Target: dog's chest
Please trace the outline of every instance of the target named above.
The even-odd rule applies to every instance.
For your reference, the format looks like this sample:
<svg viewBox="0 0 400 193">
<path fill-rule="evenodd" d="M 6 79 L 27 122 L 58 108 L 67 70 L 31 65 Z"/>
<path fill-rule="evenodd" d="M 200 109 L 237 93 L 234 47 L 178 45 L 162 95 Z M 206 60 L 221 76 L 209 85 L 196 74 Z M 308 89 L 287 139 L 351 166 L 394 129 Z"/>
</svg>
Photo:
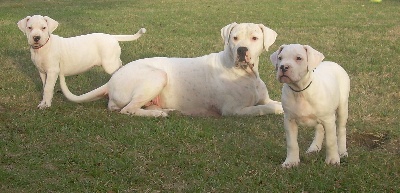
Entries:
<svg viewBox="0 0 400 193">
<path fill-rule="evenodd" d="M 31 55 L 31 59 L 38 70 L 43 73 L 46 73 L 48 68 L 46 65 L 47 65 L 47 58 L 42 56 L 41 54 L 36 53 L 32 52 Z"/>
<path fill-rule="evenodd" d="M 319 120 L 316 114 L 317 114 L 311 103 L 301 96 L 299 96 L 294 98 L 294 100 L 284 101 L 283 103 L 284 113 L 288 115 L 290 119 L 294 119 L 299 125 L 303 125 L 305 126 L 312 127 L 318 124 Z"/>
</svg>

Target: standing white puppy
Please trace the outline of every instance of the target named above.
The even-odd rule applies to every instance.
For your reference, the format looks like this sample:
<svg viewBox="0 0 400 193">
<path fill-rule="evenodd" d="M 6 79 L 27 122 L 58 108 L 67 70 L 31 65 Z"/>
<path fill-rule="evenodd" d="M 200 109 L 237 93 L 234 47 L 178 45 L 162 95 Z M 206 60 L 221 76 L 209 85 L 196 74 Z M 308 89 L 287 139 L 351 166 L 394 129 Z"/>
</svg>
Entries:
<svg viewBox="0 0 400 193">
<path fill-rule="evenodd" d="M 51 34 L 58 26 L 58 22 L 47 16 L 36 15 L 29 16 L 19 21 L 17 25 L 21 31 L 25 33 L 28 39 L 28 43 L 31 47 L 31 59 L 39 71 L 44 88 L 43 99 L 38 106 L 41 109 L 50 107 L 53 95 L 53 90 L 59 74 L 67 76 L 81 73 L 97 65 L 102 65 L 106 72 L 110 74 L 117 70 L 122 64 L 120 58 L 121 50 L 118 41 L 132 41 L 138 39 L 146 31 L 143 27 L 134 35 L 112 35 L 100 33 L 96 33 L 68 38 L 63 38 L 57 35 Z"/>
<path fill-rule="evenodd" d="M 272 54 L 270 58 L 277 71 L 277 78 L 281 83 L 285 83 L 282 90 L 282 104 L 284 111 L 284 126 L 286 135 L 287 147 L 287 156 L 285 162 L 281 165 L 287 168 L 298 165 L 300 161 L 299 156 L 299 148 L 297 140 L 298 130 L 298 124 L 310 127 L 315 127 L 316 133 L 313 141 L 306 153 L 318 152 L 321 148 L 325 132 L 326 136 L 326 158 L 325 162 L 328 164 L 340 164 L 340 158 L 348 155 L 346 147 L 346 124 L 348 116 L 348 100 L 350 88 L 350 80 L 348 75 L 344 69 L 339 65 L 333 62 L 323 61 L 324 55 L 307 45 L 292 44 L 290 45 L 282 45 L 277 51 Z"/>
</svg>

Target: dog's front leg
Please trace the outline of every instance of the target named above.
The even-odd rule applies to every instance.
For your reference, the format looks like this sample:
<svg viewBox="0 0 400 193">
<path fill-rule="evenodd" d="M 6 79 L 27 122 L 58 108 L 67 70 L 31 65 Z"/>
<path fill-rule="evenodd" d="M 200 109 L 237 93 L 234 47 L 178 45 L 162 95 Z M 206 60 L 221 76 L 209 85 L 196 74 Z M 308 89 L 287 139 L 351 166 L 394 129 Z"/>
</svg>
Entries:
<svg viewBox="0 0 400 193">
<path fill-rule="evenodd" d="M 46 73 L 39 72 L 42 83 L 42 84 L 43 90 L 45 85 L 46 79 Z"/>
<path fill-rule="evenodd" d="M 325 163 L 328 164 L 335 164 L 339 165 L 340 163 L 340 158 L 338 150 L 338 145 L 336 131 L 336 126 L 335 122 L 336 118 L 335 115 L 333 115 L 323 119 L 322 123 L 325 129 L 326 139 L 326 158 Z"/>
<path fill-rule="evenodd" d="M 51 106 L 52 99 L 55 85 L 58 77 L 58 73 L 49 72 L 44 76 L 46 77 L 44 83 L 43 95 L 43 99 L 38 106 L 39 109 L 44 109 Z M 42 78 L 42 75 L 41 76 Z"/>
<path fill-rule="evenodd" d="M 289 168 L 298 165 L 300 161 L 299 154 L 299 148 L 297 140 L 298 134 L 298 128 L 297 124 L 294 119 L 290 120 L 289 119 L 289 118 L 285 116 L 284 121 L 284 125 L 286 137 L 287 149 L 287 155 L 286 159 L 282 165 L 282 167 Z"/>
<path fill-rule="evenodd" d="M 280 102 L 272 101 L 272 100 L 268 103 L 263 105 L 259 105 L 246 107 L 236 110 L 231 111 L 229 110 L 234 108 L 233 107 L 229 108 L 223 108 L 222 111 L 222 115 L 253 115 L 251 116 L 258 115 L 277 114 L 282 114 L 283 112 L 282 106 Z"/>
</svg>

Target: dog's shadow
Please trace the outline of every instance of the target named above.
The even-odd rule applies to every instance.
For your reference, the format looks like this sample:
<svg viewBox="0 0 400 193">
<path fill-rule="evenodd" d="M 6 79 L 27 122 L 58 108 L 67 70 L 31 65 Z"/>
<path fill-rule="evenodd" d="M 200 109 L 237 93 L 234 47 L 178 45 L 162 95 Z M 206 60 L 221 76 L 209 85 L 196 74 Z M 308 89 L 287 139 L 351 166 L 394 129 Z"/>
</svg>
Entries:
<svg viewBox="0 0 400 193">
<path fill-rule="evenodd" d="M 30 82 L 34 82 L 36 89 L 42 89 L 42 83 L 39 76 L 39 73 L 35 66 L 31 60 L 31 58 L 30 51 L 28 46 L 23 47 L 25 48 L 17 49 L 9 49 L 6 53 L 7 57 L 12 61 L 12 65 L 20 72 L 24 75 L 21 75 L 27 77 L 32 81 Z"/>
</svg>

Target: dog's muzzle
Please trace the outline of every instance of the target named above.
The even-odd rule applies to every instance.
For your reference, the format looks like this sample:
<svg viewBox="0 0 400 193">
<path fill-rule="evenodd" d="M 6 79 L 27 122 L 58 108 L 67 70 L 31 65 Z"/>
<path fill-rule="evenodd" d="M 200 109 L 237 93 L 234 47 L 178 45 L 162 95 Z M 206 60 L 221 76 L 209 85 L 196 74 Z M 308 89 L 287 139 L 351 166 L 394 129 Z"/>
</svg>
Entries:
<svg viewBox="0 0 400 193">
<path fill-rule="evenodd" d="M 43 36 L 36 35 L 31 37 L 33 41 L 34 42 L 30 42 L 30 44 L 31 48 L 35 49 L 39 49 L 46 45 L 49 42 L 50 38 L 50 33 L 47 39 L 44 43 L 40 41 L 43 40 L 42 37 Z"/>
<path fill-rule="evenodd" d="M 251 63 L 251 57 L 247 47 L 239 47 L 237 50 L 237 56 L 235 64 L 236 68 L 239 68 L 244 70 L 248 73 L 250 74 L 254 74 L 257 78 L 257 74 L 254 71 L 254 63 Z"/>
<path fill-rule="evenodd" d="M 246 69 L 248 67 L 253 68 L 254 65 L 250 63 L 251 57 L 249 56 L 249 52 L 247 47 L 239 47 L 237 50 L 237 61 L 236 66 L 241 68 Z"/>
</svg>

